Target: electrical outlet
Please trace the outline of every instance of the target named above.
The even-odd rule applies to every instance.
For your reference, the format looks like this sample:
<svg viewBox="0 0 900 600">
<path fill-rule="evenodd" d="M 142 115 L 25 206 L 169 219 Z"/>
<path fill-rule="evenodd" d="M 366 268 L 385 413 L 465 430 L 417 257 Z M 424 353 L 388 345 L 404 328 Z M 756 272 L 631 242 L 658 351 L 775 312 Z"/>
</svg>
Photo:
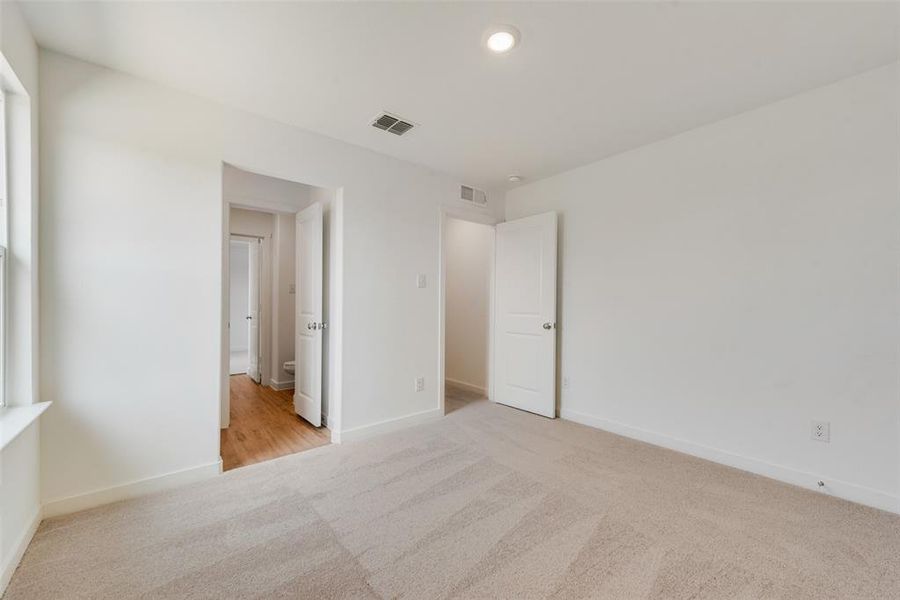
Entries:
<svg viewBox="0 0 900 600">
<path fill-rule="evenodd" d="M 424 391 L 425 383 L 424 377 L 419 376 L 415 378 L 415 391 L 418 392 Z"/>
<path fill-rule="evenodd" d="M 426 274 L 418 274 L 417 277 L 416 282 L 417 288 L 423 289 L 422 288 L 427 288 L 427 281 Z"/>
<path fill-rule="evenodd" d="M 814 421 L 811 422 L 811 439 L 815 441 L 826 442 L 830 442 L 830 423 L 825 421 Z"/>
</svg>

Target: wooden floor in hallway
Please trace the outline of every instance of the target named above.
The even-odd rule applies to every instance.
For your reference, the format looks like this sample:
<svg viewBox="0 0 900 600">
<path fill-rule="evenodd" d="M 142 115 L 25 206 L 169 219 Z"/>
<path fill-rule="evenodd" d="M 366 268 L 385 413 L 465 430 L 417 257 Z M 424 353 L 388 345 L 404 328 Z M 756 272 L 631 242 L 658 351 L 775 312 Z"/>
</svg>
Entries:
<svg viewBox="0 0 900 600">
<path fill-rule="evenodd" d="M 279 391 L 257 384 L 246 375 L 235 375 L 230 377 L 230 426 L 220 432 L 221 453 L 224 471 L 325 445 L 330 444 L 330 432 L 324 427 L 316 428 L 296 414 L 293 407 L 293 390 Z"/>
</svg>

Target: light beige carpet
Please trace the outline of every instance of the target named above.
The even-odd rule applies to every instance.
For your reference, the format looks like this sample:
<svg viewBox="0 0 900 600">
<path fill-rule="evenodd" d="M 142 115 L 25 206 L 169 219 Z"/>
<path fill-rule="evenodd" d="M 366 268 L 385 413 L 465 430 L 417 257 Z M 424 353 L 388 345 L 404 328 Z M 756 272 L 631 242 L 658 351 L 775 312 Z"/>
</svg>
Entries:
<svg viewBox="0 0 900 600">
<path fill-rule="evenodd" d="M 792 599 L 900 599 L 900 518 L 564 421 L 553 421 L 484 402 L 466 404 L 456 399 L 451 415 L 433 424 L 368 441 L 326 447 L 229 472 L 216 480 L 43 522 L 5 596 L 6 600 L 39 599 L 412 598 Z"/>
</svg>

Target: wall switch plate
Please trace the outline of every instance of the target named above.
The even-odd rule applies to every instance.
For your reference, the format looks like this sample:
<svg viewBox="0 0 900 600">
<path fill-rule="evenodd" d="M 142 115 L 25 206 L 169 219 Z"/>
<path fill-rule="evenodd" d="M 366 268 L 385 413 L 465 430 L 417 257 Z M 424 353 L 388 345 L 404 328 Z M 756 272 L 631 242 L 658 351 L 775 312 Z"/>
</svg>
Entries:
<svg viewBox="0 0 900 600">
<path fill-rule="evenodd" d="M 564 376 L 562 380 L 562 388 L 567 390 L 570 386 L 570 380 L 568 376 Z"/>
<path fill-rule="evenodd" d="M 415 391 L 418 392 L 424 391 L 425 383 L 424 377 L 415 377 Z"/>
<path fill-rule="evenodd" d="M 811 439 L 815 441 L 826 442 L 830 442 L 830 423 L 825 421 L 814 421 L 811 422 Z"/>
<path fill-rule="evenodd" d="M 426 274 L 419 274 L 417 275 L 416 284 L 417 288 L 426 288 L 427 284 L 427 281 Z"/>
<path fill-rule="evenodd" d="M 295 284 L 290 284 L 289 287 L 289 294 L 295 294 L 296 292 L 296 288 Z"/>
</svg>

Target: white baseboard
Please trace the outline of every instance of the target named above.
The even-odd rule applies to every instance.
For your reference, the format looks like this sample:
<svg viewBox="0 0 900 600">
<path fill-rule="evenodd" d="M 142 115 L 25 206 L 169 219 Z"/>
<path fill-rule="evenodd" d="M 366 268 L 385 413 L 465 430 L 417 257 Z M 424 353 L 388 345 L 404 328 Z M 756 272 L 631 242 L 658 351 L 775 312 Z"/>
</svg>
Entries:
<svg viewBox="0 0 900 600">
<path fill-rule="evenodd" d="M 436 408 L 400 417 L 340 431 L 332 430 L 332 443 L 338 443 L 356 441 L 399 430 L 425 423 L 441 418 L 443 414 L 440 408 Z"/>
<path fill-rule="evenodd" d="M 43 506 L 43 517 L 47 518 L 72 513 L 102 505 L 159 491 L 170 489 L 219 475 L 222 471 L 222 462 L 221 457 L 218 461 L 179 471 L 173 472 L 87 493 L 74 496 L 46 501 Z"/>
<path fill-rule="evenodd" d="M 564 419 L 715 462 L 780 481 L 861 504 L 891 512 L 900 514 L 900 497 L 878 490 L 802 471 L 792 468 L 747 457 L 662 434 L 637 428 L 610 420 L 562 408 L 560 416 Z M 826 485 L 822 487 L 817 486 L 819 481 L 824 481 Z"/>
<path fill-rule="evenodd" d="M 487 396 L 487 388 L 459 380 L 453 379 L 445 376 L 445 383 L 473 392 L 482 394 Z"/>
<path fill-rule="evenodd" d="M 291 389 L 293 389 L 295 384 L 294 380 L 284 381 L 278 381 L 274 379 L 270 379 L 270 388 L 280 391 Z"/>
<path fill-rule="evenodd" d="M 11 579 L 25 552 L 36 532 L 42 519 L 42 512 L 41 507 L 37 507 L 26 528 L 12 546 L 12 553 L 2 565 L 0 568 L 0 596 L 3 595 Z"/>
</svg>

